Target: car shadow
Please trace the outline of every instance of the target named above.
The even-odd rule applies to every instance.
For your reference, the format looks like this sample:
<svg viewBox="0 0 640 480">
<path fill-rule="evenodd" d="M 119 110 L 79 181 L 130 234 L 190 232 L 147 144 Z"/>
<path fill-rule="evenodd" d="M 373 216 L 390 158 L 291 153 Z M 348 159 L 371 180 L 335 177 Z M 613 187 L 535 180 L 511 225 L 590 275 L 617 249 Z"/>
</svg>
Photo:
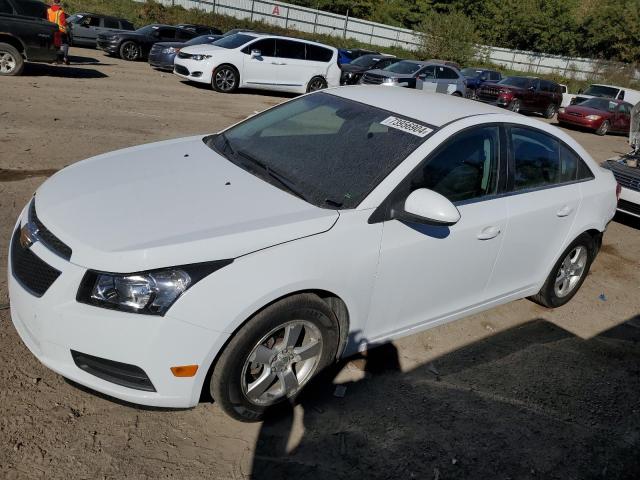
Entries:
<svg viewBox="0 0 640 480">
<path fill-rule="evenodd" d="M 29 63 L 25 65 L 23 76 L 32 77 L 48 77 L 71 78 L 97 79 L 102 78 L 107 78 L 108 75 L 95 69 L 85 68 L 79 68 L 72 66 L 45 64 Z"/>
<path fill-rule="evenodd" d="M 279 478 L 330 479 L 365 478 L 372 479 L 474 479 L 594 478 L 640 479 L 640 418 L 637 399 L 640 388 L 640 315 L 587 341 L 543 320 L 536 318 L 518 327 L 504 331 L 444 355 L 430 363 L 401 373 L 396 347 L 389 344 L 348 360 L 362 369 L 361 379 L 342 383 L 344 397 L 336 398 L 335 370 L 320 376 L 299 398 L 296 406 L 275 412 L 263 422 L 257 439 L 250 478 L 256 480 Z"/>
<path fill-rule="evenodd" d="M 91 65 L 110 66 L 115 64 L 106 64 L 97 59 L 92 57 L 80 56 L 74 55 L 70 53 L 69 56 L 70 63 L 73 65 Z"/>
<path fill-rule="evenodd" d="M 294 98 L 299 95 L 294 93 L 273 91 L 268 90 L 250 89 L 246 89 L 244 88 L 236 90 L 233 94 L 245 94 L 263 96 L 271 97 L 288 98 Z M 211 85 L 203 83 L 188 81 L 190 80 L 181 80 L 181 83 L 190 86 L 205 90 L 213 91 Z"/>
</svg>

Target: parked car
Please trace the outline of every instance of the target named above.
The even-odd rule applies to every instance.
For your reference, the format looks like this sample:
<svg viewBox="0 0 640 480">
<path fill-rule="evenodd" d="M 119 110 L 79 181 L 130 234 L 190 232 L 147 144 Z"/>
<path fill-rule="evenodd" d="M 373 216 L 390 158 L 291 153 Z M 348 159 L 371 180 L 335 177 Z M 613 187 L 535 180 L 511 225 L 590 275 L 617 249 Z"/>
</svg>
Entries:
<svg viewBox="0 0 640 480">
<path fill-rule="evenodd" d="M 461 70 L 461 66 L 456 62 L 452 61 L 437 59 L 428 59 L 427 62 L 431 63 L 435 63 L 445 65 L 447 66 L 456 68 L 457 70 Z"/>
<path fill-rule="evenodd" d="M 608 98 L 622 100 L 634 105 L 640 102 L 640 91 L 616 86 L 596 84 L 592 84 L 584 91 L 579 91 L 572 101 L 571 104 L 579 104 L 589 98 L 596 97 Z"/>
<path fill-rule="evenodd" d="M 143 27 L 132 32 L 111 32 L 98 35 L 97 48 L 110 55 L 116 55 L 125 60 L 132 61 L 141 60 L 147 58 L 151 48 L 156 42 L 183 41 L 187 41 L 198 35 L 194 31 L 173 26 L 158 24 L 151 24 Z"/>
<path fill-rule="evenodd" d="M 46 62 L 51 63 L 57 59 L 57 48 L 54 43 L 54 35 L 58 30 L 58 26 L 45 20 L 47 7 L 44 3 L 37 1 L 32 1 L 1 0 L 0 5 L 0 76 L 16 76 L 22 74 L 25 62 Z"/>
<path fill-rule="evenodd" d="M 640 103 L 638 103 L 632 108 L 629 141 L 631 148 L 631 152 L 614 159 L 607 160 L 601 165 L 605 168 L 611 170 L 619 186 L 619 198 L 617 206 L 617 210 L 636 217 L 640 218 Z"/>
<path fill-rule="evenodd" d="M 224 33 L 220 29 L 213 27 L 205 25 L 195 24 L 179 24 L 175 27 L 180 28 L 192 31 L 198 35 L 221 35 Z"/>
<path fill-rule="evenodd" d="M 599 135 L 604 135 L 608 133 L 623 133 L 628 134 L 630 126 L 630 117 L 632 105 L 623 101 L 604 98 L 598 98 L 594 97 L 586 100 L 576 105 L 572 105 L 562 108 L 558 111 L 557 118 L 560 125 L 579 127 L 593 131 Z"/>
<path fill-rule="evenodd" d="M 96 47 L 98 35 L 102 33 L 109 33 L 117 31 L 131 31 L 135 30 L 134 25 L 126 19 L 91 13 L 77 13 L 67 18 L 67 29 L 71 44 L 77 46 Z"/>
<path fill-rule="evenodd" d="M 560 86 L 556 82 L 532 77 L 510 76 L 496 83 L 486 83 L 477 89 L 476 94 L 478 100 L 501 107 L 506 108 L 514 112 L 534 112 L 543 114 L 547 118 L 553 118 L 562 102 L 562 96 Z"/>
<path fill-rule="evenodd" d="M 194 82 L 210 84 L 215 91 L 229 93 L 239 88 L 250 88 L 303 93 L 338 85 L 340 80 L 340 70 L 337 64 L 337 50 L 330 46 L 294 38 L 264 34 L 238 33 L 221 39 L 211 44 L 186 47 L 179 52 L 174 62 L 174 73 L 183 78 Z"/>
<path fill-rule="evenodd" d="M 611 172 L 599 167 L 577 141 L 552 125 L 478 103 L 434 94 L 425 109 L 424 94 L 406 89 L 362 86 L 337 88 L 297 97 L 218 133 L 160 142 L 109 153 L 64 168 L 43 183 L 20 214 L 9 247 L 8 286 L 12 321 L 23 342 L 43 364 L 80 385 L 129 402 L 162 407 L 193 407 L 206 391 L 225 412 L 243 421 L 258 421 L 269 407 L 296 396 L 312 377 L 336 360 L 367 348 L 527 296 L 552 309 L 568 303 L 584 282 L 616 207 L 616 183 Z"/>
<path fill-rule="evenodd" d="M 502 80 L 502 76 L 500 72 L 488 69 L 467 67 L 461 70 L 462 75 L 466 78 L 467 88 L 473 91 L 474 96 L 476 90 L 485 83 L 488 82 L 496 83 Z"/>
<path fill-rule="evenodd" d="M 151 49 L 148 58 L 148 63 L 153 67 L 162 70 L 173 71 L 174 67 L 174 61 L 177 54 L 182 48 L 194 45 L 207 44 L 211 44 L 223 37 L 220 35 L 202 35 L 185 42 L 159 42 L 154 44 Z"/>
<path fill-rule="evenodd" d="M 376 69 L 382 69 L 401 60 L 395 56 L 375 54 L 367 54 L 359 57 L 349 63 L 342 64 L 340 65 L 341 73 L 340 85 L 353 85 L 357 84 L 364 73 L 369 70 Z"/>
<path fill-rule="evenodd" d="M 428 62 L 412 60 L 402 60 L 381 69 L 374 69 L 364 73 L 359 82 L 360 84 L 375 85 L 395 86 L 411 88 L 415 88 L 418 75 L 422 73 L 430 65 Z"/>
<path fill-rule="evenodd" d="M 381 54 L 376 51 L 361 49 L 338 49 L 338 63 L 339 65 L 351 63 L 354 60 L 364 55 L 374 54 L 379 55 Z"/>
<path fill-rule="evenodd" d="M 458 69 L 452 66 L 448 66 L 443 64 L 430 64 L 418 74 L 417 79 L 416 88 L 426 92 L 450 94 L 456 96 L 469 96 L 470 92 L 467 88 L 467 84 L 466 79 Z"/>
</svg>

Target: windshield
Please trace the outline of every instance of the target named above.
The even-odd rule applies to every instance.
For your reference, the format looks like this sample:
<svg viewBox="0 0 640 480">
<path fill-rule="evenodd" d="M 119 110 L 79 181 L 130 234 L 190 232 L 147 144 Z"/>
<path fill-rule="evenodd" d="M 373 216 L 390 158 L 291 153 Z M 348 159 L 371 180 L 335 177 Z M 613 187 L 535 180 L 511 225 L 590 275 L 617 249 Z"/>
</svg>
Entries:
<svg viewBox="0 0 640 480">
<path fill-rule="evenodd" d="M 321 208 L 343 209 L 356 207 L 385 177 L 425 140 L 431 129 L 416 121 L 404 119 L 397 115 L 384 110 L 326 93 L 318 93 L 296 99 L 247 120 L 218 135 L 207 137 L 205 143 L 230 161 L 260 178 Z"/>
<path fill-rule="evenodd" d="M 409 75 L 414 73 L 424 66 L 415 62 L 407 61 L 402 61 L 395 63 L 388 66 L 382 70 L 400 74 L 405 74 Z"/>
<path fill-rule="evenodd" d="M 523 89 L 528 87 L 530 83 L 530 79 L 521 77 L 508 77 L 498 82 L 498 84 L 508 86 L 513 86 L 519 88 L 523 88 Z"/>
<path fill-rule="evenodd" d="M 229 49 L 233 49 L 239 47 L 256 38 L 256 37 L 249 35 L 239 33 L 223 37 L 212 44 L 216 45 L 216 46 Z"/>
<path fill-rule="evenodd" d="M 461 70 L 462 75 L 466 77 L 467 78 L 474 78 L 478 77 L 482 74 L 482 70 L 477 70 L 473 68 L 463 68 L 465 69 Z"/>
<path fill-rule="evenodd" d="M 197 45 L 209 43 L 212 43 L 216 41 L 221 38 L 221 35 L 202 35 L 194 38 L 186 42 L 185 46 Z"/>
<path fill-rule="evenodd" d="M 352 66 L 353 65 L 360 66 L 365 68 L 369 68 L 373 66 L 376 62 L 382 58 L 378 55 L 363 55 L 350 62 Z"/>
<path fill-rule="evenodd" d="M 151 34 L 154 31 L 159 29 L 160 27 L 157 25 L 148 25 L 135 30 L 136 33 L 139 33 L 145 35 Z"/>
<path fill-rule="evenodd" d="M 614 98 L 617 96 L 619 89 L 612 87 L 603 86 L 599 85 L 590 85 L 583 93 L 586 95 L 601 97 Z"/>
<path fill-rule="evenodd" d="M 581 103 L 577 106 L 592 108 L 598 110 L 612 112 L 616 110 L 617 104 L 616 102 L 613 102 L 603 98 L 591 98 Z"/>
</svg>

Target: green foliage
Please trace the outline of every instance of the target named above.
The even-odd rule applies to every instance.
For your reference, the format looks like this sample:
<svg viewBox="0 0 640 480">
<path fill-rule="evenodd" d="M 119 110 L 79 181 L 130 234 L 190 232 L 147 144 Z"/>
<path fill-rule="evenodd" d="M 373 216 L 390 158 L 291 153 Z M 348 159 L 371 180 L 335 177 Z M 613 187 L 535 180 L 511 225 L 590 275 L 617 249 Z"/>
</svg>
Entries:
<svg viewBox="0 0 640 480">
<path fill-rule="evenodd" d="M 470 62 L 474 58 L 476 37 L 475 26 L 471 19 L 462 13 L 455 11 L 447 13 L 438 13 L 434 11 L 426 15 L 418 30 L 422 33 L 419 54 L 423 57 L 450 60 L 455 61 L 462 65 Z"/>
</svg>

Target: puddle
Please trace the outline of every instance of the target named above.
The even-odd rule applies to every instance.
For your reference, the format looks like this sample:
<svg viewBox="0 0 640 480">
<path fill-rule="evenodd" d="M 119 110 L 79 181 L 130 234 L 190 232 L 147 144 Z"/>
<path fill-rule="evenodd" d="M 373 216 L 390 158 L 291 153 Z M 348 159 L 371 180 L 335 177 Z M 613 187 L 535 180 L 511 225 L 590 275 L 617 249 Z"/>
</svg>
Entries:
<svg viewBox="0 0 640 480">
<path fill-rule="evenodd" d="M 7 169 L 0 168 L 0 183 L 5 182 L 9 182 L 18 181 L 30 178 L 39 177 L 48 177 L 52 175 L 58 171 L 58 169 L 51 169 L 29 170 Z"/>
</svg>

